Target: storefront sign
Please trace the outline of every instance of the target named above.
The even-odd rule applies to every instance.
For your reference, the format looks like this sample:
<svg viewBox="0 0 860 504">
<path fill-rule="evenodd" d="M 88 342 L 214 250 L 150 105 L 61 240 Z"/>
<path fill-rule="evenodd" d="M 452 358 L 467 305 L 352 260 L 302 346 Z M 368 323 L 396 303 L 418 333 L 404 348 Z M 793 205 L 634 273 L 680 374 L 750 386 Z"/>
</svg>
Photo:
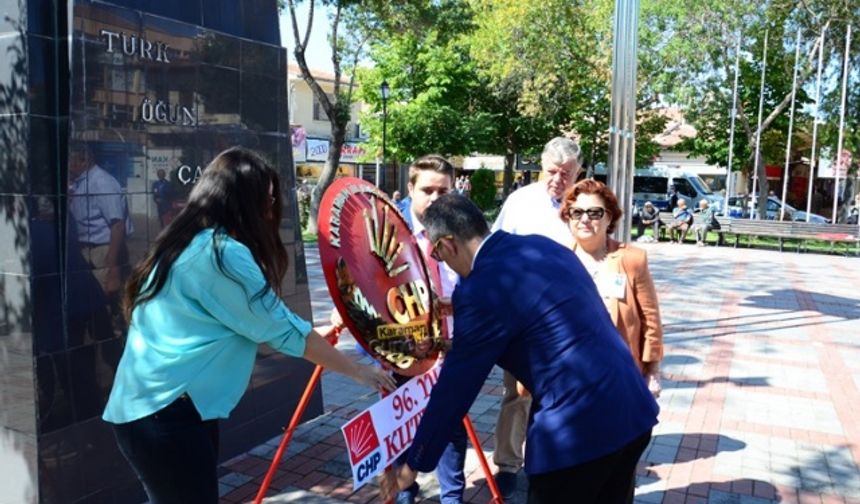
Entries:
<svg viewBox="0 0 860 504">
<path fill-rule="evenodd" d="M 438 378 L 440 367 L 436 366 L 411 380 L 345 424 L 341 429 L 345 439 L 353 475 L 354 489 L 360 488 L 394 462 L 411 444 L 430 397 L 430 393 Z"/>
<path fill-rule="evenodd" d="M 326 161 L 329 149 L 329 140 L 312 139 L 307 138 L 307 161 Z M 341 149 L 341 157 L 340 162 L 345 163 L 358 163 L 367 153 L 366 149 L 358 143 L 354 142 L 346 142 Z"/>
<path fill-rule="evenodd" d="M 320 256 L 327 284 L 336 306 L 356 340 L 375 358 L 401 375 L 416 376 L 432 367 L 445 343 L 442 337 L 438 320 L 431 316 L 435 295 L 431 290 L 424 258 L 402 216 L 387 196 L 374 185 L 356 178 L 343 178 L 335 181 L 324 194 L 320 208 Z"/>
</svg>

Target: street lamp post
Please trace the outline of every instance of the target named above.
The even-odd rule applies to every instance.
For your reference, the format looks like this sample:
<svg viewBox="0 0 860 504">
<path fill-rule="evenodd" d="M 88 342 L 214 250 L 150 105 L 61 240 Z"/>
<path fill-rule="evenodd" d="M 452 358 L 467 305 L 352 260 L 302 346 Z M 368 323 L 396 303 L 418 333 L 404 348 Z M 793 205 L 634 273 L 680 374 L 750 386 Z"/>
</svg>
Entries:
<svg viewBox="0 0 860 504">
<path fill-rule="evenodd" d="M 380 86 L 380 91 L 382 99 L 383 109 L 383 123 L 382 146 L 382 162 L 383 170 L 386 165 L 386 145 L 387 123 L 387 101 L 390 95 L 390 89 L 386 80 L 383 80 Z M 381 178 L 378 172 L 376 182 L 377 186 L 381 187 Z"/>
</svg>

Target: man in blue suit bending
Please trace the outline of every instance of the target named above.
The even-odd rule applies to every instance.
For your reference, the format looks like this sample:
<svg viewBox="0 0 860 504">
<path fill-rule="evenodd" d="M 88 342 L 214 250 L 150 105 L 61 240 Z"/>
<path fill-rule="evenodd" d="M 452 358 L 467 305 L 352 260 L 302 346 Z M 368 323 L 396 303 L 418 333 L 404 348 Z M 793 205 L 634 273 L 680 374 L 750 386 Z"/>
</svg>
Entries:
<svg viewBox="0 0 860 504">
<path fill-rule="evenodd" d="M 511 373 L 532 393 L 533 399 L 527 433 L 525 470 L 529 478 L 528 503 L 574 502 L 610 504 L 632 502 L 636 463 L 650 440 L 652 427 L 657 423 L 658 407 L 641 376 L 626 345 L 614 327 L 595 286 L 582 265 L 564 247 L 541 235 L 517 236 L 499 230 L 491 234 L 480 210 L 465 197 L 450 193 L 437 199 L 425 212 L 423 223 L 433 244 L 433 254 L 462 277 L 453 295 L 454 327 L 453 348 L 448 353 L 407 456 L 407 463 L 390 473 L 381 485 L 384 498 L 413 483 L 417 472 L 431 471 L 436 465 L 454 427 L 461 422 L 495 363 Z"/>
</svg>

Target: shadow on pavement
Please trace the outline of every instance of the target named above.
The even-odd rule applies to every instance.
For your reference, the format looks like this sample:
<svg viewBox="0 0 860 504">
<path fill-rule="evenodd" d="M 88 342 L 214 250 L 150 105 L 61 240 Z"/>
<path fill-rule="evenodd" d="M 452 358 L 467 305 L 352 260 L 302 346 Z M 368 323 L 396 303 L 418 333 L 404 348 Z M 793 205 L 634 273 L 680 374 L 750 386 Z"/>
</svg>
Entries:
<svg viewBox="0 0 860 504">
<path fill-rule="evenodd" d="M 701 502 L 729 504 L 765 504 L 783 502 L 783 499 L 776 487 L 767 482 L 747 478 L 723 482 L 701 482 L 682 487 L 636 495 L 635 503 L 688 502 Z"/>
</svg>

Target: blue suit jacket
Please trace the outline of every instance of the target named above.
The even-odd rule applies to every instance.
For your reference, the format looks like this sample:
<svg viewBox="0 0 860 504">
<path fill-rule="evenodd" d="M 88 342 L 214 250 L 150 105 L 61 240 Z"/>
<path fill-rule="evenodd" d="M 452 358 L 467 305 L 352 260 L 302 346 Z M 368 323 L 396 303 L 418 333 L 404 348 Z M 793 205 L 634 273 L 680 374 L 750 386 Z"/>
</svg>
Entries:
<svg viewBox="0 0 860 504">
<path fill-rule="evenodd" d="M 428 471 L 434 468 L 451 431 L 467 412 L 495 363 L 509 371 L 532 392 L 533 400 L 526 442 L 525 470 L 532 475 L 566 468 L 610 454 L 642 435 L 657 423 L 658 408 L 627 346 L 615 328 L 591 278 L 570 250 L 541 235 L 519 236 L 497 231 L 483 243 L 470 276 L 462 279 L 453 296 L 455 321 L 453 349 L 448 353 L 409 452 L 408 464 L 417 471 Z"/>
</svg>

